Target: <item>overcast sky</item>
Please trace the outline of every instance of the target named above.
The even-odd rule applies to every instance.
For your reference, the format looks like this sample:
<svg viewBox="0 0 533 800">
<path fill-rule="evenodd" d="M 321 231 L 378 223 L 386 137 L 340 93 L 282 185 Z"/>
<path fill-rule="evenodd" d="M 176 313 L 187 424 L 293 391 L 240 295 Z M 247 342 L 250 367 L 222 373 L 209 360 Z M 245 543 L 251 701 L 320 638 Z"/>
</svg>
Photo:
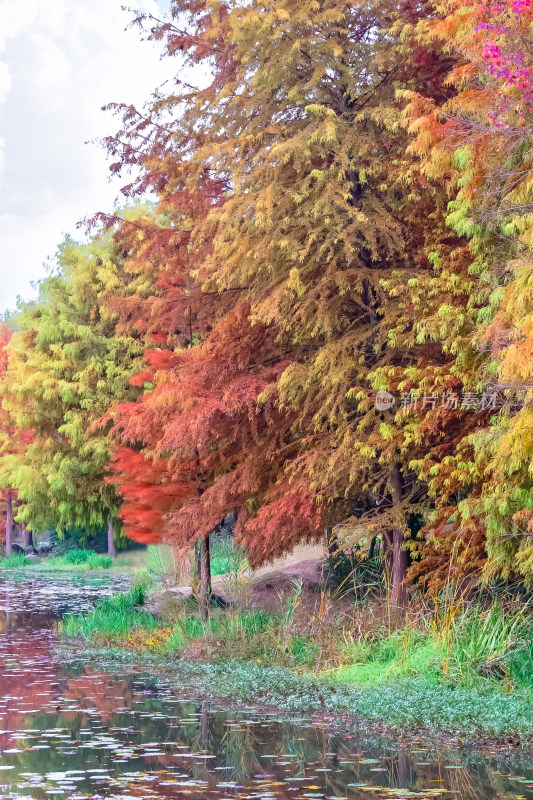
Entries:
<svg viewBox="0 0 533 800">
<path fill-rule="evenodd" d="M 44 261 L 53 254 L 64 233 L 78 234 L 75 223 L 99 210 L 111 210 L 121 184 L 108 182 L 108 166 L 104 151 L 94 144 L 84 144 L 87 140 L 115 132 L 118 122 L 100 108 L 105 104 L 114 101 L 141 104 L 156 86 L 172 76 L 168 60 L 160 62 L 157 47 L 140 40 L 138 31 L 125 29 L 131 15 L 120 9 L 125 0 L 0 0 L 0 312 L 15 306 L 17 294 L 26 300 L 33 296 L 31 282 L 45 276 Z M 166 10 L 169 0 L 133 0 L 132 5 L 161 14 Z"/>
</svg>

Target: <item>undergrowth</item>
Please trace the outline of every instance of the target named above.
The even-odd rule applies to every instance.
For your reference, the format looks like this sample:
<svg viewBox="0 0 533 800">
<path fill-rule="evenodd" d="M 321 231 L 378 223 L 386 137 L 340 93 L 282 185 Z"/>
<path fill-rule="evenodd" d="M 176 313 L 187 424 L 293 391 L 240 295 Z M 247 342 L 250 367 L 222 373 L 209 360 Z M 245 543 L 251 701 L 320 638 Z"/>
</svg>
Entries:
<svg viewBox="0 0 533 800">
<path fill-rule="evenodd" d="M 455 686 L 447 682 L 432 682 L 420 677 L 407 677 L 385 685 L 371 685 L 357 686 L 332 680 L 329 675 L 318 675 L 308 672 L 297 674 L 289 668 L 277 665 L 265 666 L 255 660 L 232 659 L 213 663 L 193 661 L 177 656 L 169 659 L 165 653 L 144 649 L 138 653 L 120 647 L 86 649 L 83 664 L 89 658 L 103 670 L 118 670 L 133 666 L 149 675 L 163 675 L 166 683 L 173 682 L 182 690 L 190 686 L 205 699 L 217 701 L 222 699 L 247 708 L 252 704 L 284 710 L 288 713 L 343 715 L 384 725 L 408 737 L 410 732 L 427 733 L 429 742 L 437 733 L 460 738 L 462 742 L 479 741 L 479 736 L 516 741 L 533 741 L 533 704 L 530 693 L 516 692 L 509 696 L 491 686 L 482 686 L 476 689 Z M 63 658 L 70 651 L 62 648 Z"/>
<path fill-rule="evenodd" d="M 63 618 L 58 628 L 62 638 L 84 638 L 87 647 L 96 646 L 137 664 L 150 663 L 166 670 L 179 667 L 182 675 L 189 676 L 203 693 L 258 701 L 306 711 L 316 708 L 338 711 L 399 726 L 403 724 L 474 733 L 481 730 L 497 737 L 512 732 L 533 737 L 533 609 L 523 597 L 479 591 L 468 598 L 448 589 L 431 600 L 417 596 L 403 614 L 395 613 L 373 575 L 373 564 L 359 568 L 366 587 L 348 587 L 343 575 L 327 581 L 318 591 L 305 590 L 301 580 L 293 579 L 290 589 L 277 592 L 277 603 L 268 609 L 251 607 L 250 586 L 232 595 L 235 601 L 227 608 L 212 607 L 208 621 L 201 621 L 194 599 L 177 600 L 171 592 L 159 596 L 155 612 L 143 607 L 148 586 L 144 577 L 127 593 L 100 602 L 91 613 Z"/>
<path fill-rule="evenodd" d="M 113 563 L 113 559 L 111 556 L 97 553 L 91 550 L 75 549 L 66 552 L 63 556 L 49 558 L 41 562 L 40 566 L 46 567 L 52 569 L 85 569 L 89 570 L 98 569 L 109 569 Z"/>
<path fill-rule="evenodd" d="M 210 545 L 211 565 L 211 572 L 213 576 L 224 575 L 249 568 L 245 553 L 239 546 L 235 545 L 232 537 L 226 536 L 212 536 Z"/>
<path fill-rule="evenodd" d="M 180 558 L 169 544 L 148 545 L 147 552 L 147 568 L 152 574 L 162 577 L 173 577 L 178 579 L 185 578 L 190 582 L 194 577 L 196 567 L 195 558 L 185 559 L 180 564 Z M 211 535 L 210 540 L 210 551 L 211 573 L 213 577 L 238 573 L 250 568 L 244 551 L 239 546 L 235 545 L 232 537 L 225 535 Z"/>
</svg>

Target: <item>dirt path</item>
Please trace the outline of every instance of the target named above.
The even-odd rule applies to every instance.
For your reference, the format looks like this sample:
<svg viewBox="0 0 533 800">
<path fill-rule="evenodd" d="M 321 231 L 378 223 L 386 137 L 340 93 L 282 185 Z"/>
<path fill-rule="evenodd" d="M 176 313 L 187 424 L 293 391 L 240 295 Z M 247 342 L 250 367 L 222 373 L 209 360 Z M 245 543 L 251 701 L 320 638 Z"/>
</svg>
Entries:
<svg viewBox="0 0 533 800">
<path fill-rule="evenodd" d="M 251 573 L 254 585 L 260 585 L 266 583 L 273 583 L 300 576 L 306 581 L 317 583 L 319 579 L 320 563 L 324 555 L 324 549 L 322 545 L 308 545 L 306 546 L 297 546 L 292 553 L 282 558 L 277 559 L 272 563 Z"/>
<path fill-rule="evenodd" d="M 263 606 L 268 605 L 268 600 L 277 597 L 276 592 L 285 590 L 291 586 L 292 579 L 301 579 L 308 586 L 316 586 L 320 579 L 320 565 L 324 555 L 324 545 L 303 545 L 295 547 L 293 552 L 255 571 L 247 571 L 236 578 L 226 575 L 215 576 L 212 580 L 212 591 L 227 601 L 240 597 L 246 596 L 248 603 L 253 606 Z M 171 591 L 184 597 L 191 596 L 191 587 L 176 587 Z"/>
</svg>

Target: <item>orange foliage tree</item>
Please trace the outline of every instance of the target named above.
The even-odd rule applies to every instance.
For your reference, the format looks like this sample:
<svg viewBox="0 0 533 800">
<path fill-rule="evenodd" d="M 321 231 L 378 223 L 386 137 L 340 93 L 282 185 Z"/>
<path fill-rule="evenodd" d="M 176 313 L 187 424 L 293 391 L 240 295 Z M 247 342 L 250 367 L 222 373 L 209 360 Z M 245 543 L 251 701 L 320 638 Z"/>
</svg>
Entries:
<svg viewBox="0 0 533 800">
<path fill-rule="evenodd" d="M 533 61 L 529 42 L 533 10 L 528 0 L 508 0 L 470 4 L 463 0 L 435 3 L 432 16 L 417 21 L 413 30 L 419 41 L 430 41 L 456 57 L 446 81 L 451 90 L 448 98 L 431 98 L 424 91 L 402 93 L 408 100 L 406 115 L 412 135 L 410 152 L 419 159 L 421 171 L 429 181 L 446 184 L 451 200 L 447 221 L 451 229 L 468 239 L 472 259 L 470 308 L 478 308 L 475 333 L 468 343 L 458 346 L 463 358 L 467 349 L 478 351 L 478 364 L 471 383 L 499 398 L 489 415 L 478 413 L 470 427 L 470 436 L 445 459 L 430 465 L 424 474 L 437 501 L 437 522 L 434 536 L 422 547 L 422 561 L 415 573 L 440 581 L 451 575 L 480 574 L 530 580 L 533 573 L 533 487 L 531 471 L 533 417 L 531 413 L 531 245 L 532 223 L 529 182 L 533 117 Z"/>
<path fill-rule="evenodd" d="M 408 3 L 398 13 L 393 5 L 330 0 L 318 7 L 310 0 L 225 5 L 175 0 L 172 15 L 181 25 L 139 16 L 168 52 L 195 69 L 209 64 L 207 85 L 199 89 L 177 78 L 177 91 L 159 96 L 142 114 L 132 107 L 114 107 L 124 120 L 121 132 L 107 141 L 115 173 L 128 166 L 141 167 L 139 179 L 124 189 L 128 194 L 155 188 L 169 220 L 167 233 L 156 233 L 159 264 L 181 253 L 181 264 L 160 277 L 161 286 L 180 285 L 181 298 L 164 294 L 140 312 L 153 324 L 168 315 L 155 333 L 183 350 L 168 332 L 171 317 L 184 321 L 187 298 L 198 329 L 189 336 L 190 357 L 155 375 L 155 389 L 142 397 L 143 412 L 116 422 L 122 443 L 139 439 L 148 458 L 165 458 L 173 479 L 180 480 L 196 457 L 196 494 L 167 514 L 167 535 L 183 545 L 204 537 L 228 510 L 240 509 L 237 531 L 255 565 L 321 534 L 324 526 L 342 522 L 346 534 L 354 507 L 362 502 L 373 512 L 365 537 L 381 535 L 393 578 L 393 603 L 403 603 L 410 519 L 433 504 L 423 470 L 448 455 L 467 434 L 468 412 L 442 399 L 448 394 L 462 391 L 472 370 L 469 360 L 457 365 L 455 345 L 469 337 L 475 312 L 469 308 L 471 258 L 464 242 L 445 227 L 447 185 L 430 183 L 414 157 L 405 160 L 406 139 L 394 90 L 423 91 L 442 103 L 450 60 L 441 47 L 421 45 L 415 35 L 395 36 L 393 27 L 432 13 L 424 3 Z M 395 411 L 382 413 L 375 406 L 380 389 L 397 395 Z M 400 395 L 413 392 L 421 397 L 416 409 L 400 403 Z"/>
<path fill-rule="evenodd" d="M 0 488 L 0 502 L 2 509 L 2 515 L 5 519 L 5 552 L 8 557 L 12 554 L 12 539 L 15 515 L 20 504 L 18 500 L 18 493 L 13 487 L 6 471 L 2 469 L 4 457 L 16 454 L 24 454 L 33 437 L 33 431 L 18 428 L 12 416 L 7 409 L 3 407 L 3 383 L 5 388 L 9 362 L 9 353 L 8 346 L 12 336 L 12 332 L 4 322 L 0 327 Z M 26 545 L 30 545 L 32 541 L 32 533 L 26 530 L 25 525 L 23 529 L 26 535 Z"/>
</svg>

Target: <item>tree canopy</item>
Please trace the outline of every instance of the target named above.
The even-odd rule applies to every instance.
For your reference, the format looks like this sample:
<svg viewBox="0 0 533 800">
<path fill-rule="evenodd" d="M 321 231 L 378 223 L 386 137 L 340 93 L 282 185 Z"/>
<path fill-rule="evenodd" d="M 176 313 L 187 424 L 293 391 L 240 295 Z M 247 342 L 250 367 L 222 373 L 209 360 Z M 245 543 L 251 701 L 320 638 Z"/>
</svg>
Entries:
<svg viewBox="0 0 533 800">
<path fill-rule="evenodd" d="M 89 530 L 120 519 L 127 535 L 145 542 L 165 540 L 184 550 L 204 541 L 228 513 L 237 513 L 236 533 L 254 567 L 336 527 L 346 545 L 380 546 L 392 575 L 392 603 L 403 603 L 408 580 L 439 583 L 468 575 L 531 581 L 533 562 L 530 257 L 532 217 L 529 197 L 533 103 L 530 54 L 524 42 L 532 20 L 531 6 L 518 0 L 471 6 L 462 1 L 389 3 L 372 0 L 174 0 L 168 21 L 141 14 L 134 23 L 163 44 L 170 78 L 142 108 L 113 104 L 121 129 L 105 140 L 113 173 L 123 175 L 130 209 L 94 217 L 92 238 L 84 245 L 67 239 L 58 250 L 57 271 L 41 282 L 37 300 L 20 308 L 11 342 L 0 347 L 10 363 L 1 367 L 2 430 L 32 431 L 31 442 L 2 454 L 1 483 L 19 497 L 18 519 L 38 528 L 79 526 Z M 157 198 L 155 209 L 139 205 L 147 191 Z"/>
</svg>

